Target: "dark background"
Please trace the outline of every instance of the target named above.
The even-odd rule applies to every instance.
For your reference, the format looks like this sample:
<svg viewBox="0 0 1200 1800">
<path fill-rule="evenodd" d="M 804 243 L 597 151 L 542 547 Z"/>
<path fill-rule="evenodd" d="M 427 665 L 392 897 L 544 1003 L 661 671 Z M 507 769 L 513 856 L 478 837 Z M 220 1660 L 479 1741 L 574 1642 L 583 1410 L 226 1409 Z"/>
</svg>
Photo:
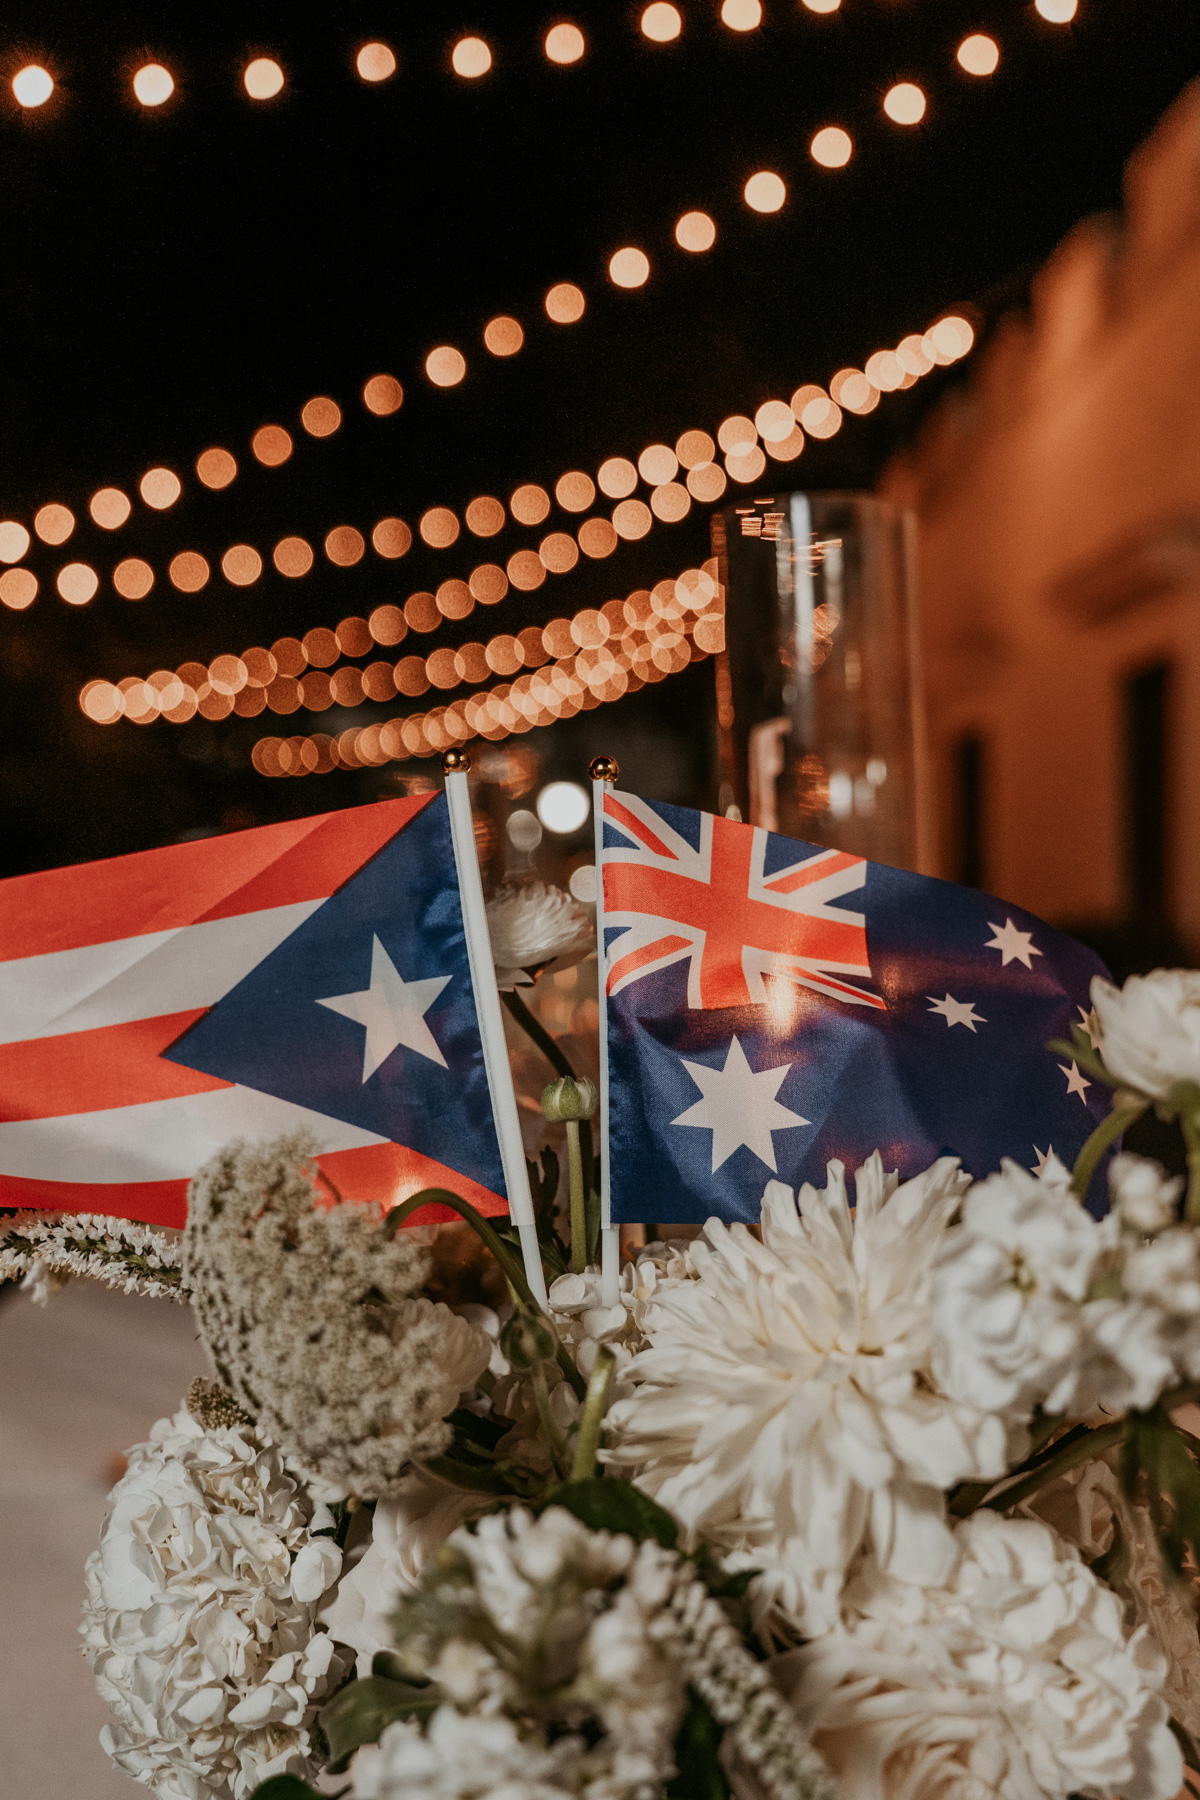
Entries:
<svg viewBox="0 0 1200 1800">
<path fill-rule="evenodd" d="M 355 6 L 317 16 L 292 7 L 170 8 L 8 6 L 0 30 L 0 516 L 25 522 L 49 499 L 69 504 L 79 523 L 68 545 L 30 551 L 42 592 L 27 613 L 0 612 L 0 873 L 16 873 L 375 797 L 387 771 L 268 782 L 250 769 L 249 748 L 264 731 L 336 730 L 345 714 L 97 728 L 77 708 L 78 688 L 336 623 L 530 542 L 524 531 L 340 570 L 323 563 L 293 584 L 270 569 L 269 545 L 289 531 L 319 542 L 331 526 L 450 505 L 599 463 L 817 381 L 957 309 L 985 328 L 1024 299 L 1031 274 L 1080 216 L 1119 204 L 1122 165 L 1200 64 L 1200 9 L 1193 0 L 1083 0 L 1071 26 L 1048 25 L 1027 0 L 846 0 L 835 15 L 811 15 L 795 0 L 766 0 L 764 25 L 743 36 L 720 25 L 716 0 L 680 0 L 682 39 L 655 46 L 639 33 L 640 4 Z M 711 801 L 710 662 L 526 741 L 539 740 L 548 773 L 576 773 L 595 748 L 633 755 L 635 784 L 666 799 Z M 706 508 L 688 519 L 407 649 L 521 628 L 651 583 L 708 554 Z M 962 370 L 935 373 L 788 466 L 798 486 L 866 485 Z M 255 587 L 176 594 L 164 571 L 177 549 L 198 548 L 214 563 L 237 540 L 258 545 L 267 567 Z M 101 484 L 129 491 L 158 462 L 179 470 L 185 495 L 164 515 L 139 505 L 119 533 L 97 531 L 85 508 Z M 103 573 L 97 599 L 77 611 L 55 595 L 56 568 L 79 557 Z M 919 128 L 899 129 L 880 110 L 884 92 L 902 78 L 921 84 L 930 104 Z M 196 454 L 213 442 L 233 450 L 242 471 L 231 489 L 209 494 L 192 475 Z M 608 256 L 626 242 L 645 248 L 653 267 L 645 289 L 622 293 L 606 280 Z M 857 151 L 845 170 L 823 171 L 807 155 L 813 131 L 832 122 L 850 131 Z M 249 436 L 264 422 L 284 423 L 297 442 L 291 462 L 268 471 L 250 457 Z M 565 17 L 581 25 L 589 46 L 581 64 L 557 68 L 541 51 L 546 28 Z M 519 356 L 497 362 L 482 349 L 482 324 L 499 311 L 518 316 L 528 336 Z M 584 288 L 589 308 L 578 326 L 551 326 L 540 304 L 547 287 L 568 279 Z M 694 258 L 674 246 L 674 220 L 695 206 L 716 218 L 717 248 Z M 740 198 L 745 179 L 766 166 L 790 188 L 783 213 L 759 217 Z M 107 579 L 122 556 L 148 559 L 159 577 L 145 603 L 123 601 Z M 1001 45 L 997 75 L 973 80 L 954 61 L 960 39 L 979 29 Z M 49 104 L 24 112 L 7 84 L 27 61 L 45 65 L 59 84 Z M 451 74 L 450 46 L 469 31 L 490 41 L 494 69 L 474 83 Z M 461 387 L 435 390 L 420 372 L 429 348 L 448 341 L 469 360 Z M 288 79 L 276 101 L 251 103 L 240 81 L 246 61 L 267 53 Z M 405 385 L 402 411 L 377 420 L 358 401 L 364 379 L 383 370 Z M 146 111 L 132 97 L 133 72 L 161 60 L 177 80 L 171 102 Z M 345 423 L 332 440 L 308 440 L 297 414 L 316 393 L 337 398 Z M 358 46 L 378 37 L 398 53 L 398 75 L 370 87 L 353 70 Z M 358 710 L 354 723 L 393 717 L 405 702 Z"/>
</svg>

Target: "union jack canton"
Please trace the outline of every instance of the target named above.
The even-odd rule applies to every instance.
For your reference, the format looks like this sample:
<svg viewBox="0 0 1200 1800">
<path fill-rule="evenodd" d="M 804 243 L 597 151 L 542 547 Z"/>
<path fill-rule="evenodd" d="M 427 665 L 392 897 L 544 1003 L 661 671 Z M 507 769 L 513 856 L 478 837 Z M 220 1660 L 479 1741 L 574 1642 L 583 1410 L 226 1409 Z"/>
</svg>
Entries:
<svg viewBox="0 0 1200 1800">
<path fill-rule="evenodd" d="M 1008 1157 L 1037 1170 L 1055 1156 L 1068 1166 L 1106 1109 L 1106 1095 L 1044 1046 L 1079 1022 L 1094 1027 L 1087 990 L 1103 966 L 1089 950 L 1017 907 L 965 888 L 694 810 L 609 792 L 604 801 L 603 889 L 607 971 L 612 1209 L 616 1222 L 701 1222 L 710 1215 L 755 1222 L 767 1179 L 822 1185 L 830 1157 L 854 1169 L 877 1147 L 887 1167 L 906 1179 L 948 1151 L 979 1177 Z M 1090 1199 L 1103 1210 L 1103 1186 Z"/>
</svg>

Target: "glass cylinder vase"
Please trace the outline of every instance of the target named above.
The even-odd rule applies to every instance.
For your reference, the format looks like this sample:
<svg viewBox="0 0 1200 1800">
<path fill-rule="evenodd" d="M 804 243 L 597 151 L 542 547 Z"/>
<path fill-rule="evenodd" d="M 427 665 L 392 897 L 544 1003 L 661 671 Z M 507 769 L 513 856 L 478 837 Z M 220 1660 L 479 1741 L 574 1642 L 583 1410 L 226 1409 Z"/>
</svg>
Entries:
<svg viewBox="0 0 1200 1800">
<path fill-rule="evenodd" d="M 913 870 L 924 866 L 924 741 L 914 569 L 914 517 L 871 494 L 789 492 L 723 509 L 713 519 L 714 550 L 725 595 L 726 646 L 716 669 L 722 781 L 721 810 L 770 830 Z"/>
</svg>

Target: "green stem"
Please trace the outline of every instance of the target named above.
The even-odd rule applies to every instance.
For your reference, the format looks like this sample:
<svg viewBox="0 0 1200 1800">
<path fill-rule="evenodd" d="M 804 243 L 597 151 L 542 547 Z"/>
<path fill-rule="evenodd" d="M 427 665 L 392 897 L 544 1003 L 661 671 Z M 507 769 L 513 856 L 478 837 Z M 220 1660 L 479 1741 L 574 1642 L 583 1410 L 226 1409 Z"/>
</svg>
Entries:
<svg viewBox="0 0 1200 1800">
<path fill-rule="evenodd" d="M 579 1121 L 569 1119 L 566 1123 L 568 1155 L 570 1202 L 571 1267 L 574 1273 L 582 1274 L 586 1268 L 586 1228 L 585 1195 L 580 1140 Z"/>
<path fill-rule="evenodd" d="M 1095 1170 L 1102 1156 L 1121 1134 L 1141 1117 L 1150 1102 L 1146 1101 L 1129 1107 L 1115 1108 L 1093 1131 L 1080 1152 L 1075 1164 L 1071 1182 L 1071 1191 L 1082 1200 L 1086 1194 Z"/>
<path fill-rule="evenodd" d="M 536 1406 L 550 1449 L 556 1472 L 562 1480 L 564 1476 L 567 1456 L 567 1445 L 550 1412 L 549 1395 L 541 1364 L 532 1369 L 532 1385 Z"/>
<path fill-rule="evenodd" d="M 1187 1223 L 1194 1226 L 1200 1223 L 1200 1113 L 1193 1111 L 1180 1113 L 1179 1121 L 1186 1145 L 1188 1178 L 1184 1217 Z"/>
<path fill-rule="evenodd" d="M 539 1021 L 517 992 L 510 990 L 501 993 L 501 999 L 511 1016 L 533 1041 L 559 1076 L 576 1077 L 576 1072 L 556 1041 Z"/>
<path fill-rule="evenodd" d="M 984 1503 L 988 1509 L 1005 1511 L 1027 1499 L 1050 1482 L 1082 1463 L 1100 1455 L 1124 1440 L 1128 1431 L 1128 1420 L 1122 1419 L 1090 1431 L 1021 1480 L 993 1495 Z"/>
<path fill-rule="evenodd" d="M 600 1345 L 588 1385 L 587 1394 L 577 1436 L 571 1479 L 577 1481 L 589 1479 L 593 1474 L 599 1447 L 603 1419 L 608 1406 L 616 1364 L 615 1354 L 608 1345 Z"/>
<path fill-rule="evenodd" d="M 491 1224 L 467 1201 L 445 1189 L 427 1188 L 388 1212 L 382 1228 L 385 1235 L 391 1238 L 412 1213 L 427 1204 L 440 1204 L 448 1206 L 467 1222 L 492 1252 L 511 1286 L 522 1302 L 539 1315 L 543 1311 L 532 1293 L 520 1262 L 500 1238 Z M 586 1385 L 568 1352 L 556 1338 L 556 1361 L 577 1397 L 582 1400 L 586 1391 Z"/>
</svg>

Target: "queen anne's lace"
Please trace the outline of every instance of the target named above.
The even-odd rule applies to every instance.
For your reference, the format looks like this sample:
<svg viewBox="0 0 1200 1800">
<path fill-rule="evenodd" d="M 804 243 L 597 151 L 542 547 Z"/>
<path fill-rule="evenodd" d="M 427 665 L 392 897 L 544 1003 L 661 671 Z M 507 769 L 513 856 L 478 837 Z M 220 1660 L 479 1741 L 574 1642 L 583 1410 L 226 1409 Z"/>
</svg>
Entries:
<svg viewBox="0 0 1200 1800">
<path fill-rule="evenodd" d="M 50 1214 L 20 1213 L 0 1224 L 0 1281 L 24 1277 L 24 1288 L 42 1305 L 72 1277 L 97 1279 L 126 1293 L 183 1300 L 180 1284 L 180 1249 L 177 1237 L 133 1221 L 97 1214 Z"/>
<path fill-rule="evenodd" d="M 166 1800 L 245 1800 L 270 1774 L 312 1772 L 314 1714 L 347 1670 L 331 1637 L 314 1627 L 321 1596 L 337 1577 L 342 1557 L 330 1538 L 312 1536 L 312 1509 L 274 1451 L 247 1427 L 207 1431 L 184 1409 L 129 1453 L 129 1469 L 113 1491 L 99 1547 L 88 1560 L 83 1648 L 112 1717 L 100 1741 L 118 1768 Z"/>
</svg>

